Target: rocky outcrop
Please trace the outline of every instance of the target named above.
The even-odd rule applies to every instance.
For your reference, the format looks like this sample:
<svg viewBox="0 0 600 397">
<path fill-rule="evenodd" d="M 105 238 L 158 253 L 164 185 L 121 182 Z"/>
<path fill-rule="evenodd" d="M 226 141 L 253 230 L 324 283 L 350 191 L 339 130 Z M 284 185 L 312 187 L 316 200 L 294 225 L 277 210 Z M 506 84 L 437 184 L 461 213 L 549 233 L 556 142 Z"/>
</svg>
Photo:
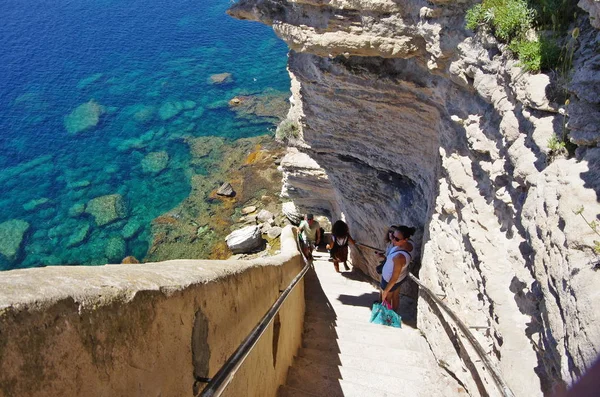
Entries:
<svg viewBox="0 0 600 397">
<path fill-rule="evenodd" d="M 592 222 L 600 212 L 598 201 L 600 150 L 596 148 L 600 109 L 597 85 L 597 32 L 584 20 L 573 60 L 575 70 L 570 88 L 570 105 L 566 107 L 549 76 L 525 74 L 494 39 L 464 30 L 464 13 L 475 1 L 309 0 L 240 0 L 230 11 L 234 16 L 273 25 L 275 32 L 290 45 L 289 69 L 292 80 L 293 107 L 287 117 L 299 125 L 298 143 L 280 163 L 284 174 L 282 197 L 293 200 L 301 212 L 319 213 L 347 220 L 354 238 L 369 245 L 382 246 L 382 233 L 389 224 L 400 223 L 418 227 L 420 278 L 454 310 L 473 331 L 516 395 L 538 396 L 564 384 L 571 384 L 592 364 L 600 349 L 600 312 L 593 309 L 600 284 L 595 270 L 599 259 L 593 249 L 597 236 Z M 440 366 L 472 396 L 497 392 L 488 373 L 481 371 L 453 323 L 425 298 L 419 301 L 418 326 L 425 334 Z M 370 251 L 353 251 L 353 263 L 375 278 L 376 257 Z M 579 145 L 573 157 L 550 145 L 551 137 L 564 135 L 570 127 L 572 140 Z"/>
<path fill-rule="evenodd" d="M 229 197 L 235 196 L 235 192 L 233 188 L 230 183 L 226 182 L 225 181 L 218 189 L 216 193 L 217 195 Z"/>
<path fill-rule="evenodd" d="M 217 84 L 217 85 L 230 83 L 233 81 L 231 73 L 223 72 L 225 73 L 220 73 L 211 75 L 209 79 L 209 81 L 213 84 Z"/>
<path fill-rule="evenodd" d="M 294 202 L 289 201 L 291 202 L 286 202 L 282 204 L 282 212 L 290 222 L 296 225 L 297 225 L 302 221 L 303 217 L 303 216 L 298 210 Z"/>
<path fill-rule="evenodd" d="M 281 161 L 279 168 L 284 174 L 282 182 L 282 186 L 281 197 L 285 199 L 292 199 L 298 209 L 291 212 L 289 207 L 283 209 L 284 212 L 292 222 L 297 221 L 294 211 L 299 211 L 302 213 L 322 213 L 330 216 L 339 213 L 339 209 L 337 205 L 337 201 L 327 174 L 316 161 L 307 154 L 299 151 L 295 148 L 289 148 L 287 153 Z"/>
<path fill-rule="evenodd" d="M 250 252 L 261 246 L 262 242 L 261 232 L 259 226 L 248 226 L 241 229 L 236 230 L 226 237 L 227 247 L 234 253 L 243 253 Z"/>
<path fill-rule="evenodd" d="M 590 21 L 591 25 L 600 30 L 600 0 L 579 0 L 578 6 L 587 11 L 590 15 Z"/>
<path fill-rule="evenodd" d="M 257 215 L 257 221 L 262 222 L 272 222 L 274 217 L 273 213 L 270 212 L 270 211 L 263 209 Z"/>
<path fill-rule="evenodd" d="M 589 29 L 582 32 L 579 48 L 573 61 L 574 65 L 570 83 L 570 88 L 572 93 L 569 111 L 568 127 L 571 131 L 570 136 L 573 142 L 584 147 L 597 145 L 600 141 L 600 72 L 600 54 L 597 49 L 600 45 L 600 37 L 597 30 Z M 600 2 L 596 2 L 596 11 L 600 16 Z M 600 26 L 600 19 L 596 22 Z"/>
</svg>

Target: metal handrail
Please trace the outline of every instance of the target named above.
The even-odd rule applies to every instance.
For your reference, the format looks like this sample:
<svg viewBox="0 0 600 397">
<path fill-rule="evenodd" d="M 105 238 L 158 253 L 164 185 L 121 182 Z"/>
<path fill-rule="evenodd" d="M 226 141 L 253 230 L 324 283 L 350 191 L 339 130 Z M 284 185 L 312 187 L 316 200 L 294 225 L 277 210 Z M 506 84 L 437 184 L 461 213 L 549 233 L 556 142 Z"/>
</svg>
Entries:
<svg viewBox="0 0 600 397">
<path fill-rule="evenodd" d="M 504 397 L 514 397 L 515 395 L 503 379 L 495 365 L 489 360 L 485 351 L 468 328 L 448 306 L 434 293 L 427 287 L 415 276 L 411 273 L 407 274 L 418 286 L 422 290 L 438 304 L 456 323 L 464 335 L 471 344 L 490 372 L 494 381 L 500 390 Z M 375 250 L 380 251 L 379 249 L 365 244 L 357 243 L 359 245 Z M 359 248 L 358 251 L 365 261 L 366 259 Z"/>
<path fill-rule="evenodd" d="M 307 258 L 299 245 L 298 247 L 305 264 L 303 268 L 282 293 L 256 326 L 217 372 L 212 379 L 198 378 L 197 381 L 208 381 L 208 385 L 203 390 L 200 395 L 202 397 L 219 397 L 231 381 L 251 351 L 270 324 L 293 289 L 304 276 L 312 265 L 312 261 Z M 296 232 L 296 243 L 299 244 L 298 237 Z"/>
<path fill-rule="evenodd" d="M 414 281 L 419 287 L 422 290 L 440 306 L 444 309 L 449 316 L 454 320 L 464 335 L 469 341 L 482 360 L 484 364 L 490 372 L 497 386 L 498 386 L 504 397 L 514 397 L 514 394 L 510 388 L 502 378 L 498 370 L 495 366 L 489 359 L 484 349 L 469 330 L 468 328 L 448 306 L 416 277 L 413 274 L 409 273 L 410 279 Z"/>
</svg>

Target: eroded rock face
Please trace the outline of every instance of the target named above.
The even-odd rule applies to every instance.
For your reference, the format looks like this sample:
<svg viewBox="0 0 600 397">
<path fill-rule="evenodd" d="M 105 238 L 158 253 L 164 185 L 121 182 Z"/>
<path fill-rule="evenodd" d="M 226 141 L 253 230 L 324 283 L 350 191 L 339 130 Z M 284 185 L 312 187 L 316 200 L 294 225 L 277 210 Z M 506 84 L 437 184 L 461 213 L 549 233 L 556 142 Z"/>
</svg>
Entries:
<svg viewBox="0 0 600 397">
<path fill-rule="evenodd" d="M 600 143 L 600 72 L 600 54 L 598 50 L 600 43 L 600 35 L 597 30 L 590 29 L 582 31 L 580 45 L 574 58 L 574 69 L 570 83 L 570 89 L 572 93 L 569 114 L 568 126 L 571 130 L 570 137 L 575 144 L 586 146 L 593 146 Z M 600 19 L 600 2 L 596 2 L 597 12 Z M 596 23 L 600 25 L 600 20 Z"/>
<path fill-rule="evenodd" d="M 300 126 L 298 145 L 280 162 L 284 175 L 282 196 L 293 200 L 300 211 L 327 214 L 334 220 L 345 218 L 356 241 L 382 247 L 383 232 L 389 224 L 405 224 L 418 227 L 420 278 L 452 308 L 472 330 L 515 394 L 533 396 L 549 393 L 556 385 L 574 382 L 593 362 L 600 349 L 600 311 L 595 310 L 600 283 L 595 269 L 598 259 L 592 248 L 597 237 L 589 224 L 599 213 L 600 151 L 597 147 L 599 118 L 597 51 L 598 32 L 588 24 L 582 26 L 581 45 L 575 54 L 569 118 L 561 115 L 563 104 L 553 92 L 549 76 L 525 74 L 514 60 L 507 59 L 491 37 L 474 36 L 463 28 L 465 12 L 475 1 L 307 0 L 298 1 L 242 0 L 229 12 L 239 18 L 256 20 L 273 25 L 275 32 L 290 45 L 289 68 L 292 80 L 293 105 L 288 117 Z M 425 334 L 441 366 L 472 395 L 497 392 L 488 373 L 477 372 L 470 346 L 456 336 L 456 326 L 423 298 L 419 302 L 418 326 Z M 566 121 L 573 139 L 579 146 L 575 158 L 558 157 L 549 143 L 550 137 L 563 135 Z M 376 257 L 370 251 L 353 251 L 353 263 L 375 278 Z"/>
<path fill-rule="evenodd" d="M 300 221 L 305 213 L 321 213 L 330 214 L 339 213 L 337 206 L 337 201 L 334 196 L 332 186 L 327 175 L 317 162 L 307 154 L 299 151 L 295 148 L 289 148 L 287 153 L 281 161 L 279 168 L 284 173 L 281 197 L 285 199 L 292 199 L 295 205 L 293 209 L 291 206 L 284 207 L 283 211 L 292 222 Z"/>
<path fill-rule="evenodd" d="M 600 0 L 579 0 L 578 6 L 587 11 L 590 15 L 590 22 L 595 28 L 600 29 Z"/>
</svg>

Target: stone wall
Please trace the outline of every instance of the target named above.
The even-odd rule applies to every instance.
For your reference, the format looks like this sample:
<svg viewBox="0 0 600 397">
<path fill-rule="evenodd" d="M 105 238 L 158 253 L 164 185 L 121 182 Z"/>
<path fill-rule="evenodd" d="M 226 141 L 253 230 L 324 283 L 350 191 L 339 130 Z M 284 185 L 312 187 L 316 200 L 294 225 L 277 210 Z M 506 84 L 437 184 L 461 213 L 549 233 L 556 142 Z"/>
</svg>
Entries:
<svg viewBox="0 0 600 397">
<path fill-rule="evenodd" d="M 191 396 L 204 385 L 195 383 L 195 376 L 211 377 L 244 339 L 303 266 L 291 228 L 287 227 L 282 235 L 282 255 L 251 261 L 217 261 L 181 260 L 131 265 L 110 265 L 95 267 L 53 267 L 8 271 L 0 274 L 0 396 Z M 284 383 L 288 368 L 300 344 L 304 311 L 303 286 L 300 282 L 283 306 L 274 323 L 270 325 L 226 391 L 227 396 L 275 396 L 278 386 Z"/>
<path fill-rule="evenodd" d="M 600 350 L 600 311 L 594 309 L 600 293 L 599 259 L 593 248 L 598 237 L 588 224 L 600 215 L 599 194 L 600 80 L 599 32 L 584 17 L 577 20 L 581 31 L 574 57 L 574 72 L 569 87 L 570 105 L 566 108 L 549 75 L 525 73 L 492 37 L 464 30 L 465 9 L 478 2 L 469 0 L 240 0 L 230 11 L 235 17 L 267 23 L 290 46 L 289 69 L 292 79 L 293 106 L 289 117 L 299 123 L 301 139 L 295 145 L 323 169 L 295 167 L 293 159 L 281 163 L 295 177 L 286 179 L 285 193 L 302 208 L 314 209 L 315 202 L 335 218 L 345 217 L 356 240 L 381 247 L 386 225 L 400 223 L 418 227 L 420 278 L 445 300 L 473 330 L 489 355 L 517 396 L 549 395 L 554 388 L 573 383 L 592 363 Z M 419 300 L 418 326 L 425 334 L 441 367 L 473 396 L 498 393 L 458 333 L 455 326 L 425 300 Z M 570 156 L 549 146 L 551 136 L 561 137 L 567 126 L 578 149 Z M 353 262 L 375 278 L 376 257 L 365 249 L 360 256 L 355 250 Z M 311 203 L 305 201 L 309 186 L 319 186 Z M 581 4 L 596 11 L 597 1 L 581 0 Z M 299 181 L 298 168 L 302 169 L 305 181 Z"/>
</svg>

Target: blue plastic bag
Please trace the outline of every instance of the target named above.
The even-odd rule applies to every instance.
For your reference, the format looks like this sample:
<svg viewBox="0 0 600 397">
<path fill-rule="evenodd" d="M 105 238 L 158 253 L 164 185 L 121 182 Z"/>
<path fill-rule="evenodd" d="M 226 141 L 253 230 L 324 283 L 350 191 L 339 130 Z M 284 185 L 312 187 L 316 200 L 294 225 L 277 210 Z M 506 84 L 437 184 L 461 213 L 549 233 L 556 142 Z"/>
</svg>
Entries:
<svg viewBox="0 0 600 397">
<path fill-rule="evenodd" d="M 375 303 L 373 304 L 370 322 L 372 323 L 385 325 L 394 327 L 399 328 L 401 327 L 401 317 L 393 310 L 391 308 L 387 302 L 381 303 Z"/>
</svg>

